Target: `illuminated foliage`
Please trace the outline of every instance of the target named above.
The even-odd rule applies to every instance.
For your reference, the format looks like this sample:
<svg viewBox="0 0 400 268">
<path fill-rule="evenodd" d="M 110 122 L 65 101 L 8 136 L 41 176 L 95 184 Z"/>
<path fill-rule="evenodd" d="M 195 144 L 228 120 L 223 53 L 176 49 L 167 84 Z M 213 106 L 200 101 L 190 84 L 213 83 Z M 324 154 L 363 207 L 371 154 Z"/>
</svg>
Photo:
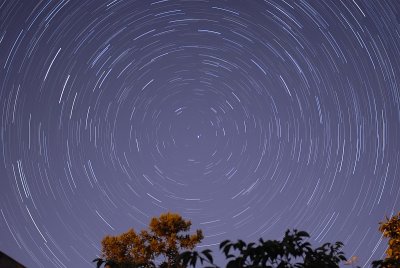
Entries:
<svg viewBox="0 0 400 268">
<path fill-rule="evenodd" d="M 197 230 L 195 234 L 188 234 L 191 224 L 191 222 L 182 218 L 179 214 L 171 213 L 166 213 L 157 218 L 153 218 L 150 222 L 149 226 L 149 230 L 143 230 L 138 234 L 132 229 L 118 236 L 106 236 L 102 241 L 102 256 L 104 259 L 96 258 L 98 268 L 103 264 L 113 267 L 154 267 L 155 260 L 161 260 L 161 267 L 177 267 L 177 258 L 182 250 L 192 250 L 203 238 L 202 230 Z"/>
<path fill-rule="evenodd" d="M 380 225 L 379 230 L 382 232 L 383 236 L 389 239 L 388 243 L 388 247 L 386 251 L 386 257 L 384 260 L 374 261 L 373 263 L 373 267 L 382 267 L 389 268 L 400 267 L 400 212 L 391 218 L 386 218 L 386 222 L 381 222 Z"/>
</svg>

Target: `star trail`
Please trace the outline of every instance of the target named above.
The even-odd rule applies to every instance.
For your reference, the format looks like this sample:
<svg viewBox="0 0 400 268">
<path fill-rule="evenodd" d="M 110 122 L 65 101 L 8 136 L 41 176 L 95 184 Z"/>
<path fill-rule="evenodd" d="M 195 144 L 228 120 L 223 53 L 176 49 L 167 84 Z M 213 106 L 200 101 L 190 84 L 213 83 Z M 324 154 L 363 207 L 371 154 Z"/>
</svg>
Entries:
<svg viewBox="0 0 400 268">
<path fill-rule="evenodd" d="M 76 0 L 42 1 L 2 0 L 0 4 L 0 100 L 1 104 L 0 225 L 0 249 L 28 267 L 95 267 L 91 262 L 100 252 L 100 240 L 107 234 L 119 234 L 131 227 L 139 230 L 147 227 L 149 220 L 163 212 L 172 211 L 192 220 L 193 229 L 201 228 L 206 236 L 199 248 L 209 247 L 218 253 L 218 243 L 226 239 L 254 241 L 261 237 L 268 239 L 281 238 L 288 227 L 309 231 L 313 245 L 343 240 L 346 257 L 358 256 L 358 266 L 368 267 L 372 260 L 383 258 L 387 243 L 378 231 L 378 223 L 399 210 L 400 180 L 400 2 L 396 0 L 379 1 L 367 0 L 316 1 L 294 0 L 172 1 Z"/>
</svg>

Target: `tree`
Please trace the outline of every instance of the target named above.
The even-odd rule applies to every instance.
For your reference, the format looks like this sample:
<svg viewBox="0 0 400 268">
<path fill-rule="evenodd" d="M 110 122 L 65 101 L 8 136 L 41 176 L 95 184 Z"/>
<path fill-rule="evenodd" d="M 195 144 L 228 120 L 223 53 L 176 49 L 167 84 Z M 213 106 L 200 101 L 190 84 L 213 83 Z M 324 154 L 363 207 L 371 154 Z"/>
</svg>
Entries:
<svg viewBox="0 0 400 268">
<path fill-rule="evenodd" d="M 346 260 L 344 254 L 341 250 L 343 245 L 340 241 L 334 244 L 326 243 L 314 250 L 309 242 L 303 241 L 310 236 L 307 232 L 294 230 L 292 233 L 288 229 L 281 241 L 273 240 L 267 240 L 259 239 L 259 243 L 250 243 L 248 244 L 241 240 L 235 243 L 227 240 L 220 244 L 220 248 L 223 252 L 228 262 L 226 268 L 254 268 L 258 267 L 283 268 L 335 268 L 339 267 L 339 263 Z M 199 261 L 202 265 L 208 262 L 208 267 L 212 267 L 217 268 L 218 266 L 213 263 L 213 258 L 211 254 L 211 250 L 208 249 L 200 253 L 193 251 L 184 252 L 180 257 L 181 265 L 185 267 L 190 266 L 195 267 Z"/>
<path fill-rule="evenodd" d="M 379 229 L 382 233 L 384 237 L 389 238 L 388 245 L 386 252 L 386 258 L 382 260 L 378 260 L 373 262 L 373 267 L 391 268 L 400 267 L 400 212 L 391 218 L 390 219 L 386 217 L 386 222 L 380 222 Z"/>
<path fill-rule="evenodd" d="M 159 268 L 176 268 L 195 267 L 199 263 L 206 268 L 219 268 L 213 261 L 212 251 L 208 249 L 201 252 L 193 251 L 194 247 L 204 238 L 201 230 L 197 230 L 195 234 L 189 235 L 191 222 L 182 218 L 179 214 L 167 213 L 150 221 L 149 230 L 143 230 L 138 234 L 132 229 L 118 236 L 106 236 L 102 241 L 102 258 L 95 259 L 98 268 L 104 264 L 104 268 L 153 268 L 157 267 L 156 261 L 160 263 Z M 221 242 L 220 247 L 227 260 L 226 268 L 338 268 L 340 263 L 353 266 L 359 257 L 354 256 L 347 260 L 342 251 L 343 244 L 339 241 L 333 244 L 327 243 L 314 249 L 306 240 L 309 236 L 308 232 L 293 230 L 287 230 L 282 240 L 270 240 L 264 241 L 261 237 L 257 243 L 247 243 L 241 240 L 234 243 L 229 240 Z M 389 238 L 385 259 L 372 262 L 372 268 L 400 268 L 400 213 L 390 218 L 386 218 L 386 222 L 380 222 L 379 229 L 385 238 Z M 181 253 L 184 249 L 188 251 Z"/>
<path fill-rule="evenodd" d="M 177 261 L 178 257 L 182 250 L 192 250 L 203 238 L 202 230 L 197 230 L 195 234 L 188 234 L 191 224 L 191 222 L 182 218 L 179 214 L 173 213 L 162 214 L 157 218 L 152 218 L 149 225 L 149 230 L 143 230 L 137 234 L 132 228 L 118 236 L 107 236 L 102 239 L 102 258 L 98 258 L 94 260 L 99 268 L 102 265 L 113 267 L 155 267 L 155 261 L 161 260 L 161 267 L 179 267 Z"/>
</svg>

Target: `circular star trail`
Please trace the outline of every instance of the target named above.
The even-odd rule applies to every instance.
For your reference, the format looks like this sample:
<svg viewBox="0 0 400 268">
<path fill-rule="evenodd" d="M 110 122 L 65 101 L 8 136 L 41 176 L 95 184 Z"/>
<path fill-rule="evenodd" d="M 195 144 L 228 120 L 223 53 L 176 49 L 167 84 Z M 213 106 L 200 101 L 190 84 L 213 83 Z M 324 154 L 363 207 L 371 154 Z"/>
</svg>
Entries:
<svg viewBox="0 0 400 268">
<path fill-rule="evenodd" d="M 1 114 L 0 249 L 29 267 L 88 267 L 100 251 L 100 240 L 107 234 L 118 234 L 132 227 L 138 230 L 146 228 L 150 218 L 166 211 L 174 211 L 191 220 L 194 228 L 201 228 L 206 236 L 201 246 L 219 250 L 215 245 L 225 239 L 254 241 L 260 238 L 280 238 L 288 227 L 309 231 L 314 245 L 343 240 L 347 257 L 358 256 L 358 264 L 367 267 L 372 260 L 382 258 L 386 245 L 377 228 L 379 222 L 399 209 L 400 63 L 400 4 L 396 1 L 168 1 L 7 1 L 0 2 L 0 90 Z"/>
</svg>

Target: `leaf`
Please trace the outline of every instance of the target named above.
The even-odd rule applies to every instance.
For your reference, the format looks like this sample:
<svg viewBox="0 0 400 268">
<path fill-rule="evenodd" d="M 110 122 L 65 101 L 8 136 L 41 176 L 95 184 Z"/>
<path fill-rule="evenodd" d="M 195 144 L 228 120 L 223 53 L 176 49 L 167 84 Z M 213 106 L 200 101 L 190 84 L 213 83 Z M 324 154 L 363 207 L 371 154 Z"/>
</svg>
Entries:
<svg viewBox="0 0 400 268">
<path fill-rule="evenodd" d="M 209 249 L 205 249 L 207 250 L 202 251 L 202 253 L 208 260 L 212 265 L 213 263 L 213 258 L 211 254 L 212 251 Z"/>
<path fill-rule="evenodd" d="M 220 249 L 224 248 L 228 243 L 232 243 L 231 242 L 230 240 L 223 240 L 225 241 L 221 242 L 219 248 L 220 246 Z"/>
<path fill-rule="evenodd" d="M 297 233 L 297 236 L 302 237 L 310 237 L 310 236 L 307 232 L 303 231 L 301 231 Z"/>
<path fill-rule="evenodd" d="M 93 262 L 97 262 L 96 265 L 97 268 L 100 268 L 101 266 L 105 261 L 104 260 L 100 258 L 97 258 L 92 261 Z"/>
<path fill-rule="evenodd" d="M 235 260 L 231 260 L 231 262 L 230 260 L 226 266 L 226 268 L 238 268 L 236 264 Z"/>
<path fill-rule="evenodd" d="M 227 259 L 231 248 L 233 245 L 231 244 L 227 244 L 223 247 L 223 251 L 226 257 Z"/>
<path fill-rule="evenodd" d="M 181 253 L 178 258 L 178 263 L 181 260 L 183 264 L 183 266 L 187 266 L 187 265 L 189 262 L 192 256 L 192 252 L 188 251 Z"/>
<path fill-rule="evenodd" d="M 198 255 L 196 254 L 197 255 L 193 255 L 190 261 L 190 265 L 194 267 L 195 267 L 197 260 Z"/>
</svg>

